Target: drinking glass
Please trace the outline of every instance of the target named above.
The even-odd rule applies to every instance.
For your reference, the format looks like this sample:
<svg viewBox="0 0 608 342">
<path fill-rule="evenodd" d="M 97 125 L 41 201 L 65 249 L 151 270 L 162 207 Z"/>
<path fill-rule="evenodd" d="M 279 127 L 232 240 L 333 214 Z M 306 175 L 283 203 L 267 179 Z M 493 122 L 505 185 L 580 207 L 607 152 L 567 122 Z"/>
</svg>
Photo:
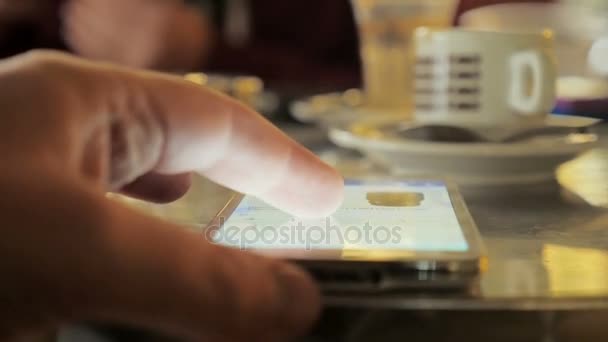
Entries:
<svg viewBox="0 0 608 342">
<path fill-rule="evenodd" d="M 412 89 L 414 61 L 413 44 L 413 33 L 418 27 L 443 28 L 451 26 L 458 0 L 351 0 L 359 33 L 360 50 L 363 72 L 364 90 L 367 104 L 372 107 L 390 109 L 397 109 L 401 113 L 411 116 L 413 104 L 413 93 Z"/>
</svg>

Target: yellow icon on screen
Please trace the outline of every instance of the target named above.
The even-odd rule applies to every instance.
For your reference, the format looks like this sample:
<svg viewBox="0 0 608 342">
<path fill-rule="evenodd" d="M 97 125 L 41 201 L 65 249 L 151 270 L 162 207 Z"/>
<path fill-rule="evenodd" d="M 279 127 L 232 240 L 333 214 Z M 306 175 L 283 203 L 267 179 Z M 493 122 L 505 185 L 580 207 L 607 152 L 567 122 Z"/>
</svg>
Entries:
<svg viewBox="0 0 608 342">
<path fill-rule="evenodd" d="M 424 194 L 415 192 L 368 192 L 366 196 L 368 203 L 374 206 L 397 207 L 416 207 L 421 205 L 424 200 Z"/>
</svg>

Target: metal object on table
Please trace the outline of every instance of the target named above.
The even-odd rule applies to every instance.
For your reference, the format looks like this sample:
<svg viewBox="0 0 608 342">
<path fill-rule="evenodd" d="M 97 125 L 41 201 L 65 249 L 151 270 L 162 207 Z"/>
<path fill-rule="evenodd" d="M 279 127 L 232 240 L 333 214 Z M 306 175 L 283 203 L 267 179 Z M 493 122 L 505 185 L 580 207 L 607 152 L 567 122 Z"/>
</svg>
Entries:
<svg viewBox="0 0 608 342">
<path fill-rule="evenodd" d="M 326 94 L 321 94 L 293 101 L 290 105 L 290 111 L 292 116 L 297 120 L 303 123 L 314 123 L 323 125 L 338 119 L 352 119 L 354 113 L 364 105 L 364 95 L 360 89 L 350 89 L 343 92 L 338 92 Z"/>
<path fill-rule="evenodd" d="M 257 111 L 267 116 L 273 116 L 279 105 L 279 99 L 277 94 L 269 91 L 264 88 L 264 82 L 258 77 L 245 75 L 235 76 L 199 73 L 189 73 L 184 76 L 185 79 L 192 82 L 215 90 L 226 94 L 238 100 Z"/>
</svg>

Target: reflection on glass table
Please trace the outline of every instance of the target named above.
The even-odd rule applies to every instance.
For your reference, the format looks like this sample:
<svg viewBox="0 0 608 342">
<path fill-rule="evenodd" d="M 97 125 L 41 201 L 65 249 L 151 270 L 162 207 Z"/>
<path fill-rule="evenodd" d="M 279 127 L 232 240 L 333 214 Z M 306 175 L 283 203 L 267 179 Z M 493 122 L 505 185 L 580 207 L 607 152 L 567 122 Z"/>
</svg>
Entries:
<svg viewBox="0 0 608 342">
<path fill-rule="evenodd" d="M 331 304 L 338 306 L 407 309 L 493 309 L 554 310 L 608 308 L 608 207 L 608 149 L 599 148 L 561 167 L 557 173 L 557 181 L 522 186 L 467 188 L 460 188 L 490 252 L 487 269 L 468 293 L 447 296 L 430 294 L 418 295 L 396 293 L 381 296 L 331 297 Z M 153 205 L 128 199 L 128 202 L 155 215 L 179 222 L 197 222 L 200 230 L 226 202 L 232 192 L 201 178 L 197 178 L 192 189 L 185 198 L 170 205 Z M 329 149 L 322 153 L 326 160 L 335 165 L 349 178 L 382 178 L 388 173 L 364 160 L 356 153 Z"/>
</svg>

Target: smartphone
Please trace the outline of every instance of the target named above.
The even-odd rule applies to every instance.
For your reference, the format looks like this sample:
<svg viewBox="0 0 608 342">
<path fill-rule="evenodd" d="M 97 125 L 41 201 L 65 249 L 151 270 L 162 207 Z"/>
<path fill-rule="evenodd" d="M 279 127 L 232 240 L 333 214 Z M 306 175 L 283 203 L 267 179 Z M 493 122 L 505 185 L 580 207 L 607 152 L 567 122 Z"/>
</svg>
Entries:
<svg viewBox="0 0 608 342">
<path fill-rule="evenodd" d="M 332 216 L 314 219 L 302 219 L 279 210 L 252 196 L 235 194 L 204 231 L 206 238 L 218 244 L 288 260 L 299 264 L 310 272 L 319 282 L 325 291 L 377 291 L 425 287 L 446 288 L 462 286 L 478 272 L 484 255 L 484 248 L 477 228 L 456 186 L 448 182 L 439 180 L 414 180 L 366 181 L 346 181 L 344 202 Z"/>
</svg>

